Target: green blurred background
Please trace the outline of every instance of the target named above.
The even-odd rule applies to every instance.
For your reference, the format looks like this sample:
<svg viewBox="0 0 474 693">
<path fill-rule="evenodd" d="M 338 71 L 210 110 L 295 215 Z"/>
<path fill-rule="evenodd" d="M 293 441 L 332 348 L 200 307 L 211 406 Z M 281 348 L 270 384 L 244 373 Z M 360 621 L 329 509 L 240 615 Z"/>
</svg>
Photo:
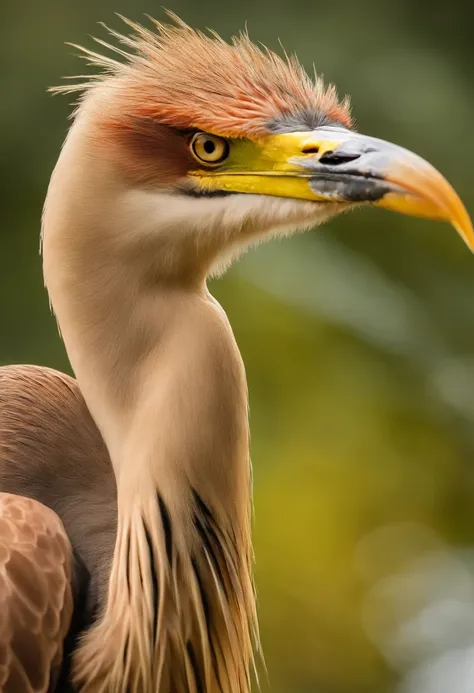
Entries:
<svg viewBox="0 0 474 693">
<path fill-rule="evenodd" d="M 474 677 L 474 259 L 449 226 L 366 209 L 347 216 L 314 233 L 254 250 L 211 288 L 229 314 L 247 366 L 251 405 L 252 447 L 255 475 L 255 537 L 262 636 L 269 674 L 262 689 L 282 693 L 473 693 Z M 403 144 L 433 162 L 452 182 L 469 208 L 474 211 L 473 67 L 472 12 L 459 3 L 279 0 L 267 1 L 169 0 L 167 5 L 196 27 L 212 26 L 227 38 L 248 23 L 251 37 L 278 50 L 278 38 L 311 69 L 312 63 L 351 98 L 359 130 Z M 0 33 L 0 186 L 2 225 L 0 232 L 0 363 L 31 362 L 69 369 L 43 287 L 38 246 L 41 209 L 49 177 L 67 128 L 68 98 L 47 96 L 45 88 L 85 68 L 63 41 L 92 44 L 87 34 L 103 34 L 99 19 L 120 29 L 114 10 L 140 20 L 145 11 L 163 19 L 162 7 L 149 0 L 46 0 L 3 3 Z"/>
</svg>

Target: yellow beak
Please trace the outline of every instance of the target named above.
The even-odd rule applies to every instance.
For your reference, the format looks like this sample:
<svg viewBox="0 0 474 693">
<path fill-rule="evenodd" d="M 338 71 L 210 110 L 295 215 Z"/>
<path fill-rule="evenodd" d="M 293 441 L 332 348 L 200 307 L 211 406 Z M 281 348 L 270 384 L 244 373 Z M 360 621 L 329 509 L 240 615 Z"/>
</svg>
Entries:
<svg viewBox="0 0 474 693">
<path fill-rule="evenodd" d="M 444 177 L 429 163 L 412 152 L 386 141 L 366 136 L 338 127 L 326 127 L 309 132 L 298 132 L 270 135 L 257 142 L 235 140 L 227 161 L 219 169 L 193 172 L 199 179 L 201 189 L 272 195 L 323 202 L 350 205 L 365 203 L 379 206 L 406 214 L 450 221 L 474 253 L 474 232 L 470 218 L 458 195 Z"/>
</svg>

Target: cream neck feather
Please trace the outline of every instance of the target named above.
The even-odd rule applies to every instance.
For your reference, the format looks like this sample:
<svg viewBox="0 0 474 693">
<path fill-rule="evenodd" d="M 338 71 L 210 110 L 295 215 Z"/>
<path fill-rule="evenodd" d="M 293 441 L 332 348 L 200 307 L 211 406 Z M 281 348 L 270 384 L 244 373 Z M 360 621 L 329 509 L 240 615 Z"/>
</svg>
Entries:
<svg viewBox="0 0 474 693">
<path fill-rule="evenodd" d="M 169 213 L 171 204 L 180 205 L 171 195 L 161 197 L 145 191 L 131 190 L 106 158 L 102 158 L 89 134 L 91 124 L 85 114 L 78 118 L 68 137 L 50 184 L 44 215 L 43 242 L 45 280 L 71 362 L 86 401 L 109 449 L 118 486 L 118 531 L 107 599 L 96 624 L 83 638 L 74 656 L 74 676 L 80 690 L 89 693 L 248 693 L 253 644 L 258 641 L 251 568 L 250 491 L 246 381 L 242 361 L 225 314 L 208 293 L 205 285 L 206 265 L 213 251 L 204 229 L 197 239 Z M 188 257 L 200 259 L 191 268 Z"/>
</svg>

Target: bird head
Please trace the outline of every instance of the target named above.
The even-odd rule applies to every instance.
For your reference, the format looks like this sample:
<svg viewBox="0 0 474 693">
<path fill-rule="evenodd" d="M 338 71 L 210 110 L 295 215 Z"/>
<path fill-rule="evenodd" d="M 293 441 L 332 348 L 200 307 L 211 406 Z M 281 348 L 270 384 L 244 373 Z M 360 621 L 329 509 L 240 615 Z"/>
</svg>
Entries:
<svg viewBox="0 0 474 693">
<path fill-rule="evenodd" d="M 275 234 L 287 234 L 317 225 L 344 211 L 360 205 L 373 205 L 408 214 L 450 221 L 473 251 L 474 234 L 469 217 L 454 189 L 436 169 L 416 154 L 389 142 L 357 133 L 353 127 L 347 98 L 340 101 L 332 84 L 327 87 L 317 75 L 311 80 L 295 56 L 280 56 L 251 42 L 245 33 L 227 43 L 213 33 L 206 34 L 193 30 L 175 16 L 170 26 L 155 22 L 151 30 L 124 19 L 133 31 L 126 36 L 110 30 L 119 45 L 97 41 L 121 56 L 119 61 L 82 48 L 87 59 L 104 70 L 100 74 L 79 85 L 60 87 L 60 91 L 84 90 L 76 119 L 85 114 L 93 120 L 94 154 L 110 162 L 129 188 L 146 193 L 147 206 L 141 212 L 148 215 L 151 196 L 166 229 L 174 228 L 175 239 L 195 238 L 209 265 L 235 254 L 255 240 Z"/>
</svg>

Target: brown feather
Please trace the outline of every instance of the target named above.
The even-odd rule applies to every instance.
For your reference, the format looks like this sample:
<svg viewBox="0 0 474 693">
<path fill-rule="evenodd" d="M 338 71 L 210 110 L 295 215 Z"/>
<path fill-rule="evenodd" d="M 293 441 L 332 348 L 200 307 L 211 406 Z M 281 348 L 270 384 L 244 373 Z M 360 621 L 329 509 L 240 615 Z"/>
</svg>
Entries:
<svg viewBox="0 0 474 693">
<path fill-rule="evenodd" d="M 39 508 L 39 517 L 60 528 L 65 541 L 72 544 L 76 561 L 68 554 L 68 577 L 71 581 L 68 591 L 74 595 L 75 614 L 65 646 L 69 653 L 80 630 L 91 621 L 105 600 L 116 529 L 116 485 L 107 450 L 86 406 L 75 379 L 48 368 L 18 365 L 0 368 L 0 491 L 19 495 L 3 496 L 16 499 L 19 509 Z M 53 548 L 41 554 L 45 539 L 34 523 L 35 514 L 31 511 L 19 524 L 0 518 L 0 567 L 4 556 L 13 561 L 12 569 L 18 583 L 16 592 L 7 591 L 0 568 L 0 614 L 11 608 L 16 615 L 21 604 L 31 609 L 22 614 L 22 622 L 10 620 L 7 632 L 1 628 L 8 622 L 0 619 L 0 682 L 9 682 L 7 688 L 0 687 L 1 693 L 29 692 L 24 669 L 30 660 L 23 661 L 28 651 L 33 658 L 36 652 L 45 658 L 39 662 L 46 666 L 49 650 L 42 645 L 42 639 L 59 640 L 51 666 L 54 676 L 62 666 L 61 676 L 69 677 L 67 662 L 62 663 L 63 641 L 66 631 L 58 629 L 59 606 L 50 606 L 44 612 L 42 621 L 29 604 L 34 603 L 36 578 L 34 582 L 27 582 L 25 577 L 26 563 L 22 553 L 14 552 L 12 531 L 7 535 L 7 528 L 38 543 L 38 548 L 30 547 L 32 555 L 52 572 L 48 579 L 51 588 L 60 589 L 57 577 L 61 575 L 63 557 L 58 550 L 53 556 Z M 20 580 L 26 602 L 14 600 L 20 589 Z M 8 648 L 9 638 L 18 658 L 13 657 Z M 34 565 L 26 571 L 34 577 L 38 567 Z M 44 667 L 34 666 L 39 675 L 45 676 Z M 18 511 L 10 502 L 9 513 Z M 57 559 L 55 576 L 53 558 Z M 43 688 L 33 688 L 35 693 Z"/>
<path fill-rule="evenodd" d="M 6 693 L 44 693 L 53 689 L 62 661 L 63 642 L 70 624 L 73 606 L 71 585 L 72 567 L 72 549 L 61 521 L 53 511 L 34 500 L 10 494 L 0 493 L 0 644 L 0 692 Z"/>
<path fill-rule="evenodd" d="M 51 508 L 61 518 L 72 546 L 92 579 L 87 598 L 87 612 L 89 616 L 105 598 L 110 564 L 115 540 L 117 507 L 115 479 L 106 447 L 84 401 L 76 381 L 69 376 L 49 368 L 25 365 L 0 367 L 0 490 L 32 498 Z"/>
</svg>

